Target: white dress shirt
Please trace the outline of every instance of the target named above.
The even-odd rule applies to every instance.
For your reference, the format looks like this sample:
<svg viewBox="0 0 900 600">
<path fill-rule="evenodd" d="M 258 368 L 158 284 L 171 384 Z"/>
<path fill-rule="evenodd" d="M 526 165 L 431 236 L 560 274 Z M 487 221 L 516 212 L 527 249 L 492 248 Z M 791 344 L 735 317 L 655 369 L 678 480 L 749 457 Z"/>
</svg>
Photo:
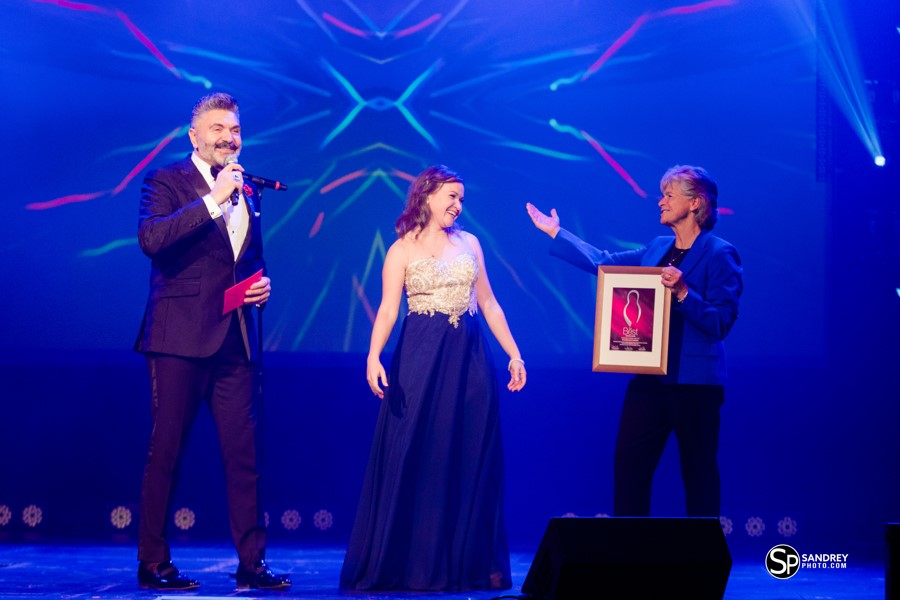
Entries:
<svg viewBox="0 0 900 600">
<path fill-rule="evenodd" d="M 244 194 L 240 194 L 241 201 L 235 206 L 229 200 L 221 205 L 216 203 L 210 193 L 202 198 L 207 207 L 212 218 L 224 218 L 234 255 L 236 259 L 245 241 L 249 225 L 249 216 L 246 202 L 242 200 Z M 204 161 L 194 152 L 191 156 L 193 162 L 212 190 L 215 180 L 212 176 L 210 165 Z"/>
</svg>

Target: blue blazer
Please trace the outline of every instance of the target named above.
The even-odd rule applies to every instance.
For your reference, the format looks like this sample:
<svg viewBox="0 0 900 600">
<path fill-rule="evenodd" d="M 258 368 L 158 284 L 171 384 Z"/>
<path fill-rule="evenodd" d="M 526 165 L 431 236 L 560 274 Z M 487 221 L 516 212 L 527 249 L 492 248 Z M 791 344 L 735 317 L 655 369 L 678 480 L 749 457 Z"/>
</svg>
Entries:
<svg viewBox="0 0 900 600">
<path fill-rule="evenodd" d="M 680 267 L 689 291 L 683 302 L 672 302 L 670 326 L 667 375 L 654 377 L 665 383 L 723 385 L 727 377 L 727 370 L 724 341 L 738 316 L 738 303 L 743 288 L 741 261 L 736 250 L 731 244 L 703 230 L 684 257 Z M 551 246 L 551 254 L 596 275 L 600 265 L 639 266 L 659 266 L 675 241 L 674 235 L 657 237 L 647 246 L 637 250 L 611 253 L 596 248 L 561 228 Z"/>
<path fill-rule="evenodd" d="M 255 206 L 259 191 L 245 178 L 242 199 L 247 205 L 250 221 L 244 244 L 236 260 L 223 218 L 212 219 L 202 197 L 211 190 L 189 156 L 178 163 L 149 172 L 143 184 L 138 233 L 140 248 L 151 260 L 150 293 L 135 347 L 138 352 L 151 352 L 198 358 L 210 356 L 220 348 L 227 334 L 233 314 L 222 315 L 224 290 L 264 267 L 259 215 Z M 255 330 L 250 308 L 245 306 L 236 310 L 243 311 L 242 331 L 248 355 L 255 358 Z"/>
</svg>

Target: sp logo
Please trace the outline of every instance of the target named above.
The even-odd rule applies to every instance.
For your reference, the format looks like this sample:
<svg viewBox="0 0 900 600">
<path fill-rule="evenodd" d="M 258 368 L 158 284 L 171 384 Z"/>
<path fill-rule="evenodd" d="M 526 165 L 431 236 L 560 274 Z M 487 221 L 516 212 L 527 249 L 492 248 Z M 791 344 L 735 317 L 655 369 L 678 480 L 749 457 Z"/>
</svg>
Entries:
<svg viewBox="0 0 900 600">
<path fill-rule="evenodd" d="M 781 544 L 770 549 L 766 556 L 766 567 L 768 572 L 774 577 L 780 579 L 787 579 L 795 575 L 800 567 L 800 557 L 798 552 L 792 547 L 785 544 Z"/>
</svg>

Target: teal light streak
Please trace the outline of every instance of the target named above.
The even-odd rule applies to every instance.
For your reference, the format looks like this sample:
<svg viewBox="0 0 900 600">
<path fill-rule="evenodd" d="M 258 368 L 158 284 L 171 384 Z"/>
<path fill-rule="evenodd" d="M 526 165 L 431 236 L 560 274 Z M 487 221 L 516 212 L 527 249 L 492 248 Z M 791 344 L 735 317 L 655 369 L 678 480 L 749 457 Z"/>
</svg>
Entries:
<svg viewBox="0 0 900 600">
<path fill-rule="evenodd" d="M 403 18 L 407 16 L 414 8 L 420 4 L 421 0 L 416 0 L 412 2 L 391 21 L 388 25 L 386 29 L 388 32 L 393 30 Z"/>
<path fill-rule="evenodd" d="M 330 178 L 332 171 L 336 168 L 336 164 L 332 163 L 319 177 L 316 181 L 312 183 L 294 203 L 281 219 L 278 220 L 274 225 L 270 227 L 264 237 L 266 241 L 270 240 L 296 213 L 309 197 L 321 187 L 324 181 Z"/>
<path fill-rule="evenodd" d="M 336 274 L 338 265 L 336 263 L 332 268 L 326 281 L 308 313 L 301 328 L 295 337 L 290 350 L 297 350 L 308 330 L 311 324 L 314 320 L 318 311 L 321 307 L 327 296 Z"/>
<path fill-rule="evenodd" d="M 328 220 L 332 220 L 345 210 L 352 204 L 377 180 L 379 180 L 386 184 L 399 198 L 405 199 L 405 194 L 391 179 L 388 173 L 380 168 L 371 173 L 355 192 L 342 203 L 334 212 L 330 214 Z"/>
<path fill-rule="evenodd" d="M 79 253 L 79 256 L 84 257 L 96 257 L 110 252 L 118 248 L 137 244 L 137 237 L 128 238 L 111 241 L 105 245 L 98 248 L 85 250 Z"/>
<path fill-rule="evenodd" d="M 135 146 L 125 146 L 111 151 L 103 156 L 106 158 L 121 154 L 127 154 L 137 152 L 145 153 L 157 147 L 168 135 L 166 135 L 156 140 L 143 144 Z M 175 137 L 181 137 L 187 134 L 190 127 L 189 125 L 184 125 L 175 135 Z"/>
<path fill-rule="evenodd" d="M 437 148 L 438 146 L 436 142 L 428 132 L 418 122 L 407 108 L 405 107 L 404 102 L 409 99 L 417 87 L 429 77 L 435 69 L 435 65 L 433 65 L 415 79 L 395 103 L 397 108 L 415 130 L 421 134 L 433 147 Z"/>
<path fill-rule="evenodd" d="M 186 80 L 195 83 L 199 83 L 206 89 L 211 89 L 212 85 L 211 81 L 205 77 L 198 75 L 193 75 L 184 70 L 179 68 L 178 70 Z"/>
<path fill-rule="evenodd" d="M 597 52 L 597 46 L 594 45 L 583 48 L 579 48 L 555 52 L 536 57 L 504 63 L 497 65 L 504 68 L 520 68 L 568 58 L 592 54 Z"/>
<path fill-rule="evenodd" d="M 606 236 L 616 245 L 624 249 L 629 250 L 633 250 L 640 249 L 646 245 L 638 242 L 630 242 L 616 238 L 611 236 Z"/>
<path fill-rule="evenodd" d="M 376 229 L 374 238 L 363 274 L 359 282 L 359 286 L 364 289 L 373 270 L 376 256 L 380 256 L 382 264 L 386 255 L 386 250 L 384 241 L 379 230 Z M 351 348 L 353 326 L 356 309 L 362 302 L 358 297 L 356 289 L 351 289 L 350 308 L 348 312 L 348 316 L 345 337 L 343 347 L 343 352 L 349 352 Z"/>
<path fill-rule="evenodd" d="M 583 75 L 584 75 L 584 71 L 581 71 L 568 78 L 560 78 L 556 80 L 550 84 L 550 91 L 557 91 L 561 86 L 568 85 L 572 85 L 580 81 Z"/>
<path fill-rule="evenodd" d="M 509 70 L 499 70 L 476 77 L 435 91 L 429 96 L 433 98 L 437 97 L 476 85 L 485 81 L 507 73 Z"/>
<path fill-rule="evenodd" d="M 382 178 L 377 174 L 373 174 L 368 176 L 362 184 L 340 205 L 329 215 L 329 221 L 334 219 L 356 201 L 375 181 L 377 179 Z"/>
<path fill-rule="evenodd" d="M 431 115 L 437 118 L 458 126 L 471 130 L 486 136 L 501 140 L 504 139 L 504 136 L 476 126 L 442 113 L 435 111 L 430 111 Z"/>
<path fill-rule="evenodd" d="M 549 125 L 558 132 L 566 134 L 570 134 L 578 140 L 589 141 L 585 132 L 577 128 L 559 123 L 555 118 L 550 118 Z M 622 148 L 604 144 L 604 146 L 608 151 L 617 154 L 636 156 L 646 156 L 646 153 Z"/>
<path fill-rule="evenodd" d="M 325 67 L 344 88 L 350 97 L 356 104 L 343 119 L 322 142 L 320 149 L 326 146 L 345 130 L 361 111 L 376 101 L 368 102 L 360 95 L 346 78 L 326 61 L 321 61 Z M 416 131 L 434 147 L 438 147 L 434 139 L 405 106 L 404 102 L 409 99 L 421 83 L 430 76 L 434 69 L 433 65 L 413 81 L 399 98 L 391 103 L 404 117 L 412 127 Z M 378 97 L 379 101 L 384 99 Z"/>
<path fill-rule="evenodd" d="M 401 200 L 405 200 L 406 194 L 400 187 L 396 185 L 390 177 L 384 176 L 384 181 L 388 186 Z"/>
<path fill-rule="evenodd" d="M 361 19 L 372 32 L 377 32 L 378 29 L 374 22 L 362 11 L 351 2 L 349 0 L 345 0 L 345 4 Z"/>
<path fill-rule="evenodd" d="M 331 41 L 337 43 L 337 40 L 331 30 L 319 16 L 317 12 L 312 9 L 305 0 L 296 0 L 297 3 L 307 15 L 323 32 Z"/>
<path fill-rule="evenodd" d="M 266 130 L 254 137 L 264 137 L 282 132 L 286 130 L 294 128 L 325 117 L 331 114 L 331 109 L 305 116 L 271 129 Z"/>
<path fill-rule="evenodd" d="M 581 131 L 571 126 L 565 125 L 560 124 L 555 118 L 551 118 L 549 122 L 550 126 L 560 133 L 568 133 L 574 136 L 576 139 L 583 140 L 585 139 Z"/>
<path fill-rule="evenodd" d="M 588 158 L 552 150 L 524 143 L 509 141 L 496 142 L 500 145 L 531 152 L 553 158 L 572 161 L 587 161 Z"/>
<path fill-rule="evenodd" d="M 352 108 L 348 114 L 338 125 L 325 139 L 320 145 L 320 149 L 324 148 L 340 134 L 355 118 L 366 106 L 366 102 L 359 94 L 348 80 L 344 77 L 326 61 L 322 61 L 326 68 L 345 89 L 351 98 L 356 102 L 356 106 Z"/>
<path fill-rule="evenodd" d="M 577 328 L 589 338 L 593 336 L 593 332 L 591 328 L 587 326 L 581 318 L 578 311 L 574 310 L 566 298 L 552 282 L 542 273 L 537 269 L 534 274 L 539 278 L 546 288 L 560 304 L 568 315 Z"/>
<path fill-rule="evenodd" d="M 448 14 L 446 18 L 439 22 L 436 28 L 426 40 L 429 42 L 434 39 L 453 18 L 455 18 L 468 2 L 468 0 L 460 0 Z"/>
<path fill-rule="evenodd" d="M 174 52 L 180 54 L 203 57 L 218 62 L 241 66 L 256 70 L 272 66 L 271 64 L 264 62 L 240 58 L 212 51 L 206 49 L 179 44 L 170 43 L 166 46 Z"/>
</svg>

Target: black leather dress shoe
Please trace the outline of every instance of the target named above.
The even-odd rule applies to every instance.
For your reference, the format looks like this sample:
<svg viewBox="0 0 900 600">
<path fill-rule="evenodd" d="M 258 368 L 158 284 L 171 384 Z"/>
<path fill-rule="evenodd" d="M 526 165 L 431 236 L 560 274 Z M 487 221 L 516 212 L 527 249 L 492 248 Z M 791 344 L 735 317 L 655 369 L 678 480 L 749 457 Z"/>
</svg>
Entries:
<svg viewBox="0 0 900 600">
<path fill-rule="evenodd" d="M 158 564 L 157 568 L 155 573 L 145 567 L 143 563 L 139 565 L 137 577 L 138 576 L 139 587 L 158 590 L 175 591 L 179 591 L 190 590 L 198 588 L 200 584 L 195 580 L 189 578 L 181 574 L 171 561 L 165 561 Z"/>
<path fill-rule="evenodd" d="M 265 590 L 272 590 L 285 589 L 293 585 L 287 575 L 275 575 L 269 568 L 264 560 L 258 560 L 250 569 L 246 568 L 243 564 L 239 564 L 236 575 L 237 585 L 238 588 L 249 588 Z"/>
</svg>

